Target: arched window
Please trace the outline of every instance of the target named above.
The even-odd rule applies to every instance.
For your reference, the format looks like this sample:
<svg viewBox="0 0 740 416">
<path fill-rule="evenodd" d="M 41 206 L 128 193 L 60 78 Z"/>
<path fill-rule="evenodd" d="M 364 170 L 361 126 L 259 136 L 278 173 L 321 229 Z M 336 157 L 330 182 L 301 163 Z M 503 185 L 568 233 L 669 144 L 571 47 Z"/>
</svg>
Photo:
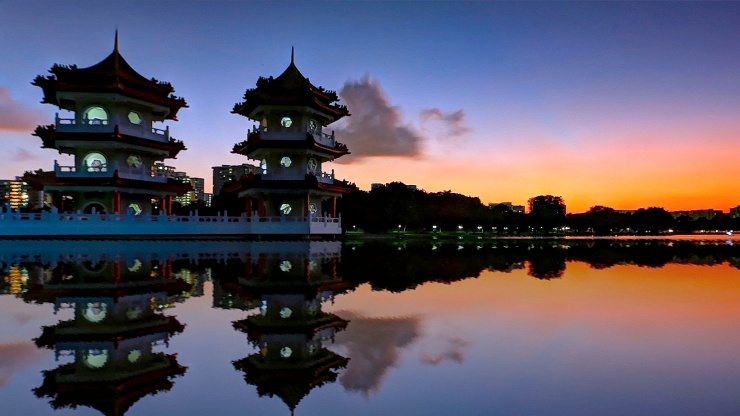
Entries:
<svg viewBox="0 0 740 416">
<path fill-rule="evenodd" d="M 85 124 L 100 125 L 108 125 L 108 114 L 106 110 L 101 106 L 97 105 L 93 105 L 86 108 L 83 114 L 83 121 Z"/>
<path fill-rule="evenodd" d="M 97 152 L 90 152 L 84 157 L 83 161 L 83 165 L 87 172 L 107 172 L 107 160 L 105 156 L 101 153 Z"/>
<path fill-rule="evenodd" d="M 140 113 L 135 111 L 130 111 L 127 116 L 129 121 L 133 124 L 138 125 L 142 124 L 143 120 Z"/>
</svg>

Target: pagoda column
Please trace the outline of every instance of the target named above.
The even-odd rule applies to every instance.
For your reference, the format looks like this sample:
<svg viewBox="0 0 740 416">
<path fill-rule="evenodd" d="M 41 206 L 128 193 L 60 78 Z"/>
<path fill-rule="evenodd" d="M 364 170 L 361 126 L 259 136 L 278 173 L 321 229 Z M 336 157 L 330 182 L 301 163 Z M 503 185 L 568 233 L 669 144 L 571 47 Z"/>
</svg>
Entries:
<svg viewBox="0 0 740 416">
<path fill-rule="evenodd" d="M 336 218 L 337 214 L 337 198 L 336 196 L 332 196 L 331 199 L 330 215 L 332 218 Z"/>
<path fill-rule="evenodd" d="M 251 196 L 247 196 L 246 201 L 246 212 L 248 217 L 251 217 L 252 213 L 252 200 Z"/>
<path fill-rule="evenodd" d="M 304 217 L 308 217 L 309 216 L 310 200 L 310 194 L 307 193 L 306 196 L 304 207 Z"/>
<path fill-rule="evenodd" d="M 121 275 L 121 262 L 117 260 L 117 261 L 112 262 L 113 283 L 120 283 Z"/>
<path fill-rule="evenodd" d="M 57 212 L 63 212 L 62 199 L 62 195 L 60 191 L 52 191 L 51 194 L 51 200 L 52 206 L 56 207 L 57 208 Z"/>
<path fill-rule="evenodd" d="M 266 215 L 265 203 L 264 198 L 264 194 L 260 192 L 259 194 L 258 192 L 258 213 L 259 217 L 265 217 Z"/>
<path fill-rule="evenodd" d="M 167 212 L 168 215 L 172 215 L 172 207 L 173 197 L 170 195 L 169 195 L 165 197 L 165 204 Z"/>
<path fill-rule="evenodd" d="M 121 214 L 121 198 L 120 191 L 113 191 L 112 196 L 113 201 L 112 206 L 112 210 L 114 214 Z"/>
<path fill-rule="evenodd" d="M 162 211 L 166 210 L 165 202 L 165 198 L 164 197 L 160 197 L 158 201 L 158 207 L 159 213 L 162 213 Z"/>
</svg>

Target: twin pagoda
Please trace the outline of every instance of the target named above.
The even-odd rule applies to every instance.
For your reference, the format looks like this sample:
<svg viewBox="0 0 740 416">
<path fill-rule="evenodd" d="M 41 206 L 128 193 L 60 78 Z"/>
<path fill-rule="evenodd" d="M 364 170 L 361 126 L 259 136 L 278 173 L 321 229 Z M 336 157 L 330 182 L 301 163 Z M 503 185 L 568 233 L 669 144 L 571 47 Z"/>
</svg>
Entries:
<svg viewBox="0 0 740 416">
<path fill-rule="evenodd" d="M 191 190 L 190 184 L 176 180 L 159 162 L 174 158 L 186 148 L 183 142 L 171 137 L 169 129 L 160 123 L 177 120 L 177 112 L 188 105 L 184 99 L 174 95 L 172 84 L 142 76 L 120 55 L 117 32 L 112 53 L 95 65 L 85 68 L 55 64 L 49 71 L 51 75 L 37 77 L 32 83 L 43 90 L 43 103 L 54 105 L 67 115 L 57 113 L 54 124 L 37 128 L 34 134 L 42 140 L 42 146 L 73 157 L 73 164 L 65 167 L 55 161 L 53 171 L 26 172 L 22 179 L 49 196 L 55 213 L 106 215 L 149 217 L 166 215 L 169 222 L 178 222 L 171 214 L 173 198 Z M 244 176 L 224 186 L 221 190 L 238 198 L 245 214 L 228 220 L 231 226 L 211 227 L 198 233 L 199 221 L 189 221 L 187 234 L 215 235 L 232 234 L 267 234 L 304 235 L 341 233 L 341 223 L 337 215 L 337 197 L 357 189 L 354 184 L 335 179 L 334 174 L 322 171 L 324 164 L 349 153 L 346 146 L 336 141 L 333 132 L 328 134 L 327 125 L 349 115 L 347 108 L 340 104 L 336 92 L 315 86 L 297 69 L 292 53 L 290 65 L 279 77 L 259 78 L 255 87 L 246 91 L 244 101 L 236 104 L 232 111 L 258 123 L 247 135 L 247 139 L 234 145 L 232 152 L 260 161 L 261 173 Z M 170 229 L 163 228 L 156 234 L 182 234 L 174 224 Z M 105 230 L 115 236 L 116 230 Z"/>
</svg>

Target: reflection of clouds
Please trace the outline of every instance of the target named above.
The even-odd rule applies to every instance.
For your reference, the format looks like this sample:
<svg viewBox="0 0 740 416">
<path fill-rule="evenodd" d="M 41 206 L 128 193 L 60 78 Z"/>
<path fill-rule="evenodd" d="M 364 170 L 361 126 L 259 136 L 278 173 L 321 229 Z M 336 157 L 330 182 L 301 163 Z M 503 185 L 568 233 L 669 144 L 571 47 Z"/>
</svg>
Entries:
<svg viewBox="0 0 740 416">
<path fill-rule="evenodd" d="M 446 349 L 439 353 L 433 354 L 424 351 L 419 359 L 424 363 L 436 366 L 445 361 L 451 361 L 457 363 L 462 363 L 464 360 L 464 348 L 470 344 L 470 342 L 458 337 L 450 338 L 447 341 Z"/>
<path fill-rule="evenodd" d="M 337 334 L 334 346 L 350 359 L 348 366 L 339 378 L 340 383 L 347 391 L 356 391 L 368 396 L 379 388 L 389 368 L 394 367 L 400 358 L 399 349 L 408 346 L 420 336 L 420 323 L 418 318 L 414 317 L 390 318 L 370 318 L 359 316 L 352 312 L 343 311 L 336 314 L 350 321 L 346 330 Z"/>
<path fill-rule="evenodd" d="M 24 366 L 40 360 L 43 356 L 43 352 L 37 349 L 33 344 L 27 343 L 5 343 L 0 345 L 0 387 L 4 387 L 10 379 L 13 373 Z"/>
</svg>

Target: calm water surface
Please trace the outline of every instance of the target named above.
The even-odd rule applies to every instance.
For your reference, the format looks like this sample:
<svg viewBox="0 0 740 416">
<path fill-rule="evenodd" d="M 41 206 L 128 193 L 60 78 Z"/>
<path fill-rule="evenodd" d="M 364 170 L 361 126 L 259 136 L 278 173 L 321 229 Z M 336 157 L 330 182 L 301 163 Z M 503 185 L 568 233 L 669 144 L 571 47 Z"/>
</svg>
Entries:
<svg viewBox="0 0 740 416">
<path fill-rule="evenodd" d="M 290 415 L 446 415 L 740 415 L 740 253 L 739 241 L 677 241 L 665 240 L 541 241 L 519 240 L 445 244 L 305 242 L 164 241 L 0 242 L 0 415 Z"/>
</svg>

